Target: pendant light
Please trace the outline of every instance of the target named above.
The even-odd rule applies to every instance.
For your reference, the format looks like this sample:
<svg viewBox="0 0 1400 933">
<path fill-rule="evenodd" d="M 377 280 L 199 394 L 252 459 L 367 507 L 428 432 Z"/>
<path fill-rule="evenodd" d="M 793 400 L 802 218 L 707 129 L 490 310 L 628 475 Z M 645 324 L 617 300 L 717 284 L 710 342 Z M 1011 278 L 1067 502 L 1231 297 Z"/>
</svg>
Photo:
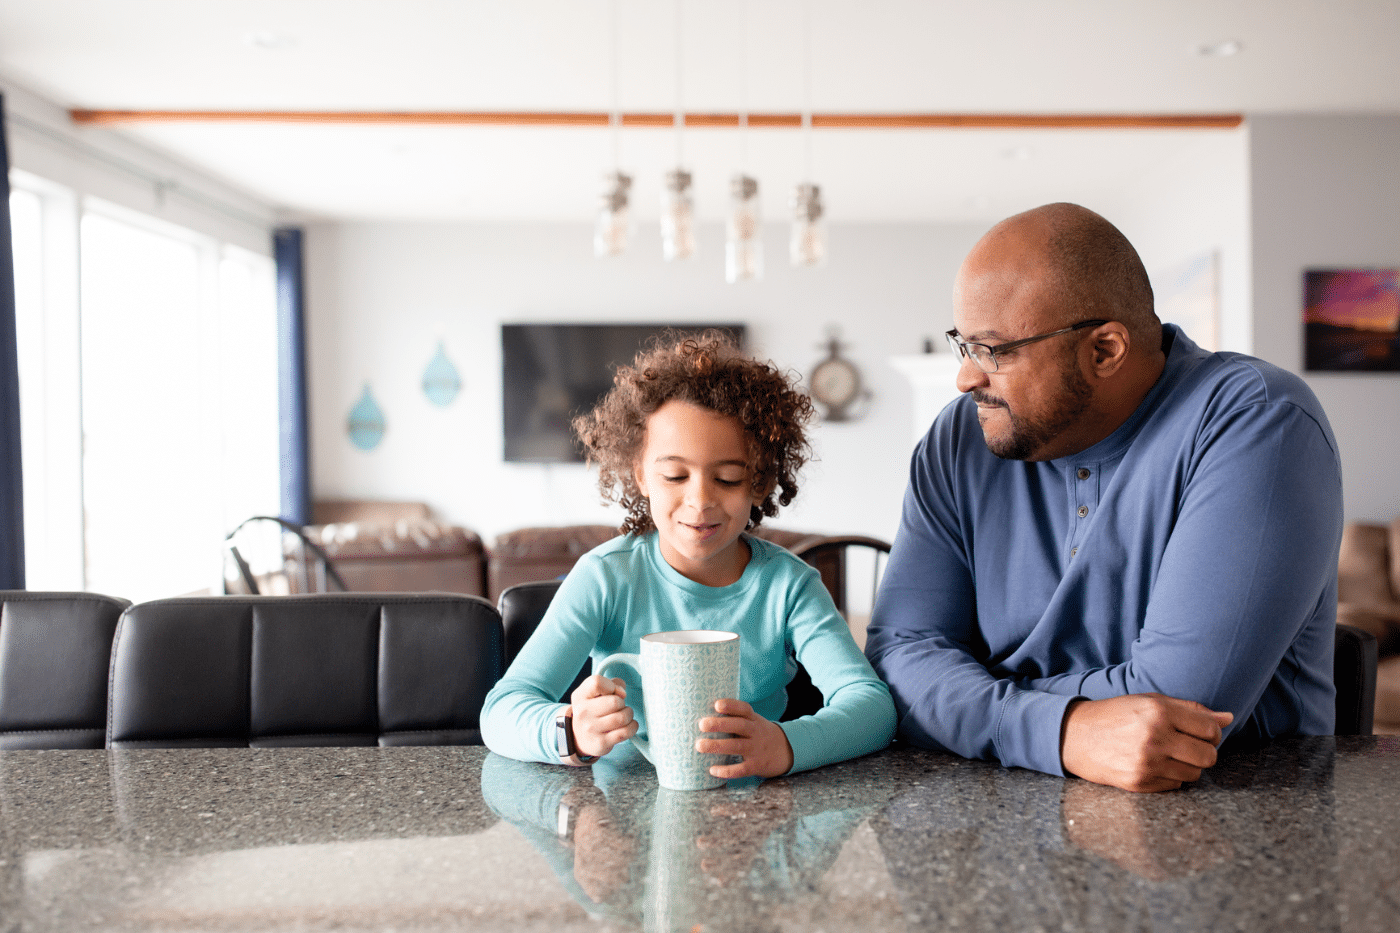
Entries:
<svg viewBox="0 0 1400 933">
<path fill-rule="evenodd" d="M 740 171 L 730 179 L 730 207 L 726 228 L 725 270 L 727 282 L 732 284 L 742 280 L 761 279 L 763 274 L 763 252 L 760 203 L 757 180 L 746 174 L 747 138 L 748 119 L 746 85 L 747 39 L 746 21 L 741 17 L 739 26 L 741 37 L 740 68 L 740 104 L 739 123 Z"/>
<path fill-rule="evenodd" d="M 695 252 L 694 209 L 691 173 L 683 168 L 683 143 L 684 117 L 682 87 L 682 10 L 683 0 L 675 0 L 676 109 L 674 118 L 677 152 L 677 168 L 666 174 L 661 203 L 661 226 L 663 258 L 668 261 L 690 258 Z"/>
<path fill-rule="evenodd" d="M 620 170 L 620 142 L 621 120 L 619 97 L 618 62 L 618 27 L 617 0 L 611 0 L 611 33 L 612 107 L 609 117 L 614 169 L 604 175 L 604 190 L 594 232 L 594 252 L 597 257 L 616 256 L 624 252 L 630 235 L 630 190 L 633 178 Z"/>
<path fill-rule="evenodd" d="M 812 139 L 811 86 L 812 82 L 811 25 L 810 0 L 804 4 L 804 103 L 802 118 L 802 130 L 804 141 L 805 180 L 796 186 L 791 203 L 793 213 L 789 245 L 790 262 L 795 266 L 816 266 L 824 263 L 827 255 L 827 240 L 820 186 L 812 182 Z"/>
</svg>

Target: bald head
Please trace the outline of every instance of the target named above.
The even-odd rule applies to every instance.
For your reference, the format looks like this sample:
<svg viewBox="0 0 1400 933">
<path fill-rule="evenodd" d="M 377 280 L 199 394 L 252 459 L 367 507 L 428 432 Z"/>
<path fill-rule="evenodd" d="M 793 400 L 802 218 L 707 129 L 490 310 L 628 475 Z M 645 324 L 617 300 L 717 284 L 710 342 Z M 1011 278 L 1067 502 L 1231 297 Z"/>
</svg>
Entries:
<svg viewBox="0 0 1400 933">
<path fill-rule="evenodd" d="M 1154 352 L 1161 343 L 1161 324 L 1156 315 L 1150 281 L 1135 248 L 1114 225 L 1096 213 L 1078 205 L 1063 202 L 1045 205 L 1013 216 L 994 226 L 979 244 L 994 248 L 1003 256 L 1012 251 L 1022 252 L 1037 269 L 1046 298 L 1047 326 L 1067 326 L 1080 320 L 1102 319 L 1119 321 L 1127 328 L 1136 346 Z"/>
</svg>

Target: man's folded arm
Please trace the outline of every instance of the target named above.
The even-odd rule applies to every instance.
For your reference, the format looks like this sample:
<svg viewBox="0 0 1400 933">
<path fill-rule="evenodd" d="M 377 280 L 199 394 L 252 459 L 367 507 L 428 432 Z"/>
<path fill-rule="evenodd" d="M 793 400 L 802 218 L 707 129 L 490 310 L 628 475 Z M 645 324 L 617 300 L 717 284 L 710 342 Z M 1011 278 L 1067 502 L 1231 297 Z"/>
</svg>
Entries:
<svg viewBox="0 0 1400 933">
<path fill-rule="evenodd" d="M 1025 689 L 1008 679 L 995 678 L 974 653 L 977 644 L 975 594 L 966 559 L 950 528 L 953 519 L 928 491 L 933 481 L 921 467 L 918 453 L 913 478 L 906 496 L 902 521 L 882 582 L 867 637 L 867 653 L 876 671 L 889 685 L 899 719 L 899 733 L 914 744 L 954 752 L 969 758 L 996 759 L 1005 764 L 1063 775 L 1059 751 L 1060 724 L 1072 697 Z"/>
</svg>

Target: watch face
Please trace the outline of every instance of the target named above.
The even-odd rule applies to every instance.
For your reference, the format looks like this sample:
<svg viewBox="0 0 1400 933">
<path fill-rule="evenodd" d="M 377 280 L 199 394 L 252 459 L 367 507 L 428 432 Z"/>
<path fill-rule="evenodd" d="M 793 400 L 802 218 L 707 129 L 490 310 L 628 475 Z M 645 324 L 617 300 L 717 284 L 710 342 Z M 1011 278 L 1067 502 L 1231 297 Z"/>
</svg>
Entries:
<svg viewBox="0 0 1400 933">
<path fill-rule="evenodd" d="M 817 401 L 832 407 L 843 407 L 855 399 L 859 389 L 859 377 L 853 365 L 842 359 L 828 359 L 819 364 L 813 372 L 810 381 L 812 395 Z"/>
</svg>

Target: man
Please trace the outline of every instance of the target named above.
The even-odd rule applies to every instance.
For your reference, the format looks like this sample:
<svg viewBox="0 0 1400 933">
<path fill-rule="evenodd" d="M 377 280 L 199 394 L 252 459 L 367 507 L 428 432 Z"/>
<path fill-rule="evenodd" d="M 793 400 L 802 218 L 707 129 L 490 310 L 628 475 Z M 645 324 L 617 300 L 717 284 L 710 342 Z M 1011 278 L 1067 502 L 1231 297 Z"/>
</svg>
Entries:
<svg viewBox="0 0 1400 933">
<path fill-rule="evenodd" d="M 901 523 L 868 632 L 867 654 L 893 692 L 903 737 L 915 744 L 1141 791 L 1177 788 L 1213 764 L 1222 738 L 1243 742 L 1288 734 L 1331 734 L 1335 722 L 1332 674 L 1337 555 L 1342 525 L 1340 467 L 1335 440 L 1317 399 L 1299 378 L 1261 361 L 1234 353 L 1207 353 L 1155 315 L 1150 284 L 1135 249 L 1109 221 L 1077 205 L 1053 204 L 1011 218 L 994 227 L 972 250 L 956 276 L 952 343 L 963 355 L 957 386 L 965 394 L 943 410 L 914 454 Z"/>
</svg>

